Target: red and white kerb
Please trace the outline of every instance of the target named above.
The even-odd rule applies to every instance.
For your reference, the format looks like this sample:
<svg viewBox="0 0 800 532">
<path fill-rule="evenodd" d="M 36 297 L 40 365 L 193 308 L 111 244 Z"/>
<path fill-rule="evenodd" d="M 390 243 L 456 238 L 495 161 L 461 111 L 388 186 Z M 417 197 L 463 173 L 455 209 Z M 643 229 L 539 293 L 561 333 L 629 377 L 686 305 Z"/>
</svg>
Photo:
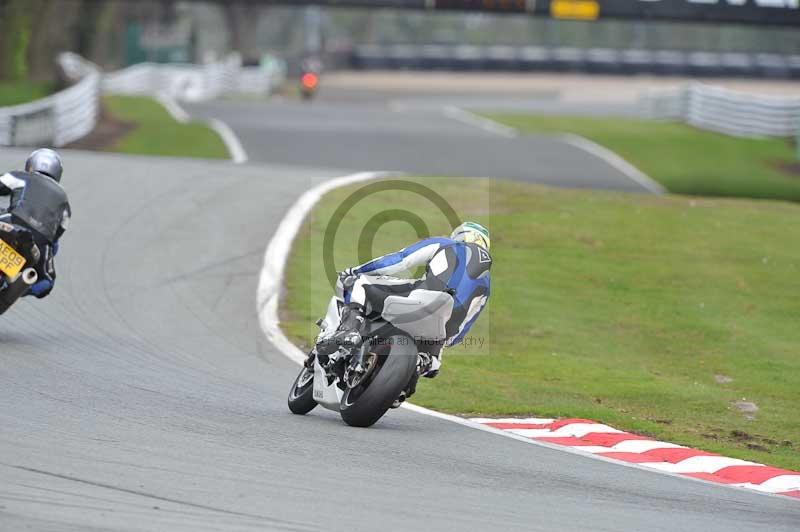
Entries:
<svg viewBox="0 0 800 532">
<path fill-rule="evenodd" d="M 579 451 L 662 471 L 714 482 L 752 489 L 758 491 L 783 495 L 800 499 L 800 472 L 787 470 L 698 450 L 629 433 L 587 419 L 563 419 L 559 420 L 535 418 L 519 419 L 515 418 L 507 419 L 474 418 L 470 421 L 545 443 L 568 447 Z"/>
</svg>

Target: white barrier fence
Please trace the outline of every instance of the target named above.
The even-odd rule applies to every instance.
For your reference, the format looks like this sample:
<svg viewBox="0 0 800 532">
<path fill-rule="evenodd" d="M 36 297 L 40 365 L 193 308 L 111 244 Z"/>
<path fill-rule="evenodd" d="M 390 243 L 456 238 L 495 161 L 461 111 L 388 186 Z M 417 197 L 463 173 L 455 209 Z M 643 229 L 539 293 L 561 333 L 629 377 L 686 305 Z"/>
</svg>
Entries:
<svg viewBox="0 0 800 532">
<path fill-rule="evenodd" d="M 102 74 L 95 65 L 72 53 L 63 53 L 58 56 L 59 64 L 69 79 L 76 82 L 73 86 L 43 99 L 20 105 L 0 108 L 0 146 L 63 146 L 79 139 L 93 130 L 99 118 L 101 92 L 127 94 L 164 94 L 179 100 L 198 101 L 212 99 L 226 93 L 268 94 L 285 79 L 285 68 L 275 61 L 270 69 L 242 66 L 240 57 L 233 55 L 221 62 L 206 65 L 138 64 L 116 72 Z"/>
<path fill-rule="evenodd" d="M 640 101 L 640 112 L 648 118 L 683 121 L 693 126 L 734 136 L 747 137 L 765 137 L 769 136 L 786 137 L 797 135 L 800 127 L 800 98 L 795 98 L 757 95 L 734 91 L 720 87 L 694 83 L 680 88 L 647 92 Z"/>
<path fill-rule="evenodd" d="M 65 61 L 70 66 L 64 70 L 81 68 L 80 75 L 75 76 L 81 79 L 73 86 L 43 99 L 20 105 L 0 108 L 0 144 L 5 146 L 42 145 L 62 146 L 83 137 L 94 128 L 99 114 L 100 72 L 90 64 L 80 64 L 76 62 L 74 54 L 61 54 L 59 61 Z M 74 75 L 71 71 L 68 76 Z"/>
<path fill-rule="evenodd" d="M 285 69 L 273 63 L 273 68 L 265 69 L 258 67 L 242 67 L 240 56 L 232 55 L 223 61 L 206 65 L 190 65 L 143 63 L 103 76 L 102 88 L 104 92 L 123 94 L 164 94 L 176 99 L 188 101 L 201 101 L 215 98 L 227 93 L 270 94 L 285 78 Z"/>
</svg>

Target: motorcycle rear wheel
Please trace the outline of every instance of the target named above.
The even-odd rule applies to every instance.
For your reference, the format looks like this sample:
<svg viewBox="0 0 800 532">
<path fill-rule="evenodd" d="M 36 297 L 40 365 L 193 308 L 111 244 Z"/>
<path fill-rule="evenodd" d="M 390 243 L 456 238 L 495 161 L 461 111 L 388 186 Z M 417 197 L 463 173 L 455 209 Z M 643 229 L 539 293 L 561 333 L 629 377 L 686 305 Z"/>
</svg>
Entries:
<svg viewBox="0 0 800 532">
<path fill-rule="evenodd" d="M 304 366 L 291 387 L 288 398 L 288 406 L 291 412 L 298 415 L 304 415 L 308 413 L 316 407 L 318 403 L 313 399 L 313 371 Z"/>
<path fill-rule="evenodd" d="M 340 402 L 340 414 L 342 418 L 348 425 L 356 427 L 370 427 L 384 415 L 408 384 L 416 371 L 418 355 L 416 345 L 408 336 L 396 335 L 389 338 L 387 342 L 381 346 L 381 350 L 386 352 L 379 353 L 380 359 L 379 366 L 373 369 L 368 381 L 346 390 Z"/>
<path fill-rule="evenodd" d="M 0 282 L 6 286 L 0 291 L 0 315 L 4 314 L 19 298 L 23 296 L 39 278 L 34 268 L 26 268 L 21 275 L 17 278 L 15 282 L 9 284 L 7 277 L 0 273 Z"/>
</svg>

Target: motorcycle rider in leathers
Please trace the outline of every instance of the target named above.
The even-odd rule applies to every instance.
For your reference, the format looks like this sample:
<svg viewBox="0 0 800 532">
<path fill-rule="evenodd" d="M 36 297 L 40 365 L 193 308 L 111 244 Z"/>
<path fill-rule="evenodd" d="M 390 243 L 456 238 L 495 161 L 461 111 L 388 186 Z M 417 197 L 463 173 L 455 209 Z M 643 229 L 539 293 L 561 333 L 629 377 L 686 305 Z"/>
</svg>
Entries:
<svg viewBox="0 0 800 532">
<path fill-rule="evenodd" d="M 455 229 L 449 238 L 437 237 L 427 238 L 397 252 L 385 255 L 361 265 L 344 271 L 340 275 L 345 286 L 351 285 L 339 328 L 327 341 L 330 350 L 340 346 L 353 347 L 362 343 L 361 331 L 367 317 L 381 315 L 385 299 L 390 296 L 408 296 L 417 289 L 445 292 L 453 299 L 452 312 L 449 305 L 438 305 L 430 312 L 448 312 L 449 316 L 443 316 L 447 338 L 430 348 L 430 357 L 423 356 L 417 374 L 395 406 L 415 392 L 416 376 L 432 378 L 437 375 L 441 366 L 441 349 L 458 344 L 463 340 L 485 306 L 490 293 L 490 269 L 492 263 L 489 232 L 483 225 L 468 221 Z M 425 274 L 419 279 L 398 279 L 393 276 L 420 266 L 425 266 Z"/>
<path fill-rule="evenodd" d="M 26 162 L 24 171 L 13 171 L 0 175 L 0 196 L 10 196 L 8 207 L 4 209 L 0 208 L 0 222 L 7 222 L 27 228 L 31 231 L 40 253 L 38 262 L 35 266 L 38 276 L 38 280 L 25 295 L 32 295 L 40 299 L 46 297 L 52 290 L 56 276 L 54 258 L 59 248 L 59 240 L 68 227 L 71 214 L 71 210 L 66 193 L 59 183 L 63 173 L 63 165 L 58 153 L 50 149 L 38 149 L 31 153 Z"/>
</svg>

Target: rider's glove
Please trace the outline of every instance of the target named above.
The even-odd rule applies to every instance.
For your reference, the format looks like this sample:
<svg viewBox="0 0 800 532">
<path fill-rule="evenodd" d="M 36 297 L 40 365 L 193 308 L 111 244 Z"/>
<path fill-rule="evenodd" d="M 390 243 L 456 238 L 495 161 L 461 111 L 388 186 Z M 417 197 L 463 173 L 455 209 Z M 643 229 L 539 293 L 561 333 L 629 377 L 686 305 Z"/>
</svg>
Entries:
<svg viewBox="0 0 800 532">
<path fill-rule="evenodd" d="M 354 272 L 352 268 L 348 268 L 339 273 L 339 278 L 344 288 L 348 289 L 352 287 L 358 277 Z"/>
</svg>

